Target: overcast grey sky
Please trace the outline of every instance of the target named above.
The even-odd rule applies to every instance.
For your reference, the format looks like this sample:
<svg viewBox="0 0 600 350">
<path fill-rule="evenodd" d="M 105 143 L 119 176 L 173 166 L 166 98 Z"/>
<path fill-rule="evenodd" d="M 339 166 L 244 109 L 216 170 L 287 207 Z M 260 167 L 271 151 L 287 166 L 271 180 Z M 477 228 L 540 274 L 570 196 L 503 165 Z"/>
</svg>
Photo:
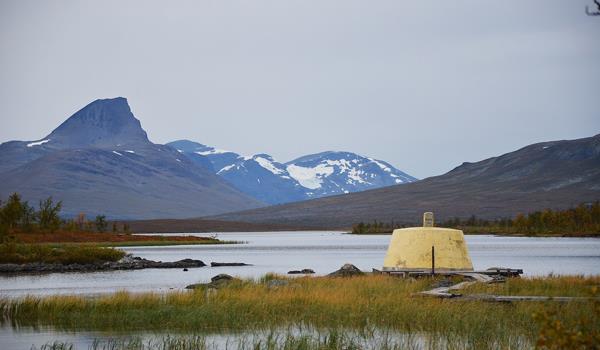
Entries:
<svg viewBox="0 0 600 350">
<path fill-rule="evenodd" d="M 600 17 L 587 17 L 584 12 L 586 0 L 538 1 L 368 1 L 364 0 L 238 1 L 62 1 L 0 0 L 0 142 L 16 139 L 34 141 L 46 135 L 71 114 L 96 98 L 125 96 L 153 142 L 162 143 L 184 138 L 245 154 L 268 153 L 283 162 L 305 154 L 328 150 L 346 150 L 388 161 L 400 169 L 420 178 L 443 173 L 465 161 L 476 161 L 540 141 L 586 137 L 600 132 Z"/>
</svg>

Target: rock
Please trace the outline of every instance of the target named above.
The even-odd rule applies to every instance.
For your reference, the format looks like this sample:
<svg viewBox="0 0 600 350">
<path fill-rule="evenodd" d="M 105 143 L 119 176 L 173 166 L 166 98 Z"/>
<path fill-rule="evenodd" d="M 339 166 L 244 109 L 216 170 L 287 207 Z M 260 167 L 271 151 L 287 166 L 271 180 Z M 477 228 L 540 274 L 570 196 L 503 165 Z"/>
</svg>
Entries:
<svg viewBox="0 0 600 350">
<path fill-rule="evenodd" d="M 186 268 L 184 268 L 183 271 L 186 272 L 189 270 Z"/>
<path fill-rule="evenodd" d="M 294 270 L 288 271 L 288 274 L 314 274 L 315 272 L 314 270 L 310 269 L 304 269 L 300 270 Z"/>
<path fill-rule="evenodd" d="M 210 262 L 211 267 L 216 267 L 233 266 L 251 266 L 251 264 L 241 263 L 236 262 L 228 263 Z"/>
<path fill-rule="evenodd" d="M 353 277 L 351 276 L 365 275 L 362 271 L 352 264 L 346 263 L 340 269 L 329 274 L 328 275 L 328 276 L 335 277 Z"/>
<path fill-rule="evenodd" d="M 227 274 L 219 274 L 215 276 L 214 275 L 211 279 L 211 282 L 216 282 L 222 280 L 232 280 L 235 278 Z"/>
<path fill-rule="evenodd" d="M 289 281 L 283 280 L 279 280 L 275 279 L 273 280 L 269 280 L 267 283 L 267 287 L 270 289 L 289 285 Z"/>
<path fill-rule="evenodd" d="M 202 288 L 211 289 L 217 289 L 222 288 L 234 281 L 239 281 L 239 279 L 233 277 L 227 274 L 220 274 L 211 278 L 211 282 L 207 283 L 203 283 L 193 284 L 186 286 L 185 289 L 198 289 Z"/>
</svg>

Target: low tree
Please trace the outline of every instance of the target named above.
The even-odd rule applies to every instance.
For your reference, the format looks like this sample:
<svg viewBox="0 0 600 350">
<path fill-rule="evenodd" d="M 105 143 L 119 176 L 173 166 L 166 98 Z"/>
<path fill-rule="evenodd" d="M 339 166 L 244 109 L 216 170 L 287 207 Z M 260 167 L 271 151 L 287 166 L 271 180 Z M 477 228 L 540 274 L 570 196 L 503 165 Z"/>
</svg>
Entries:
<svg viewBox="0 0 600 350">
<path fill-rule="evenodd" d="M 54 204 L 52 197 L 48 197 L 46 200 L 40 201 L 39 206 L 39 210 L 38 214 L 39 224 L 40 228 L 46 230 L 54 231 L 60 227 L 60 219 L 59 214 L 62 207 L 62 202 L 60 201 Z"/>
<path fill-rule="evenodd" d="M 38 215 L 33 207 L 29 205 L 27 201 L 25 201 L 22 205 L 21 225 L 21 229 L 27 232 L 30 232 L 34 230 L 34 224 L 36 223 L 37 219 L 37 215 Z"/>
<path fill-rule="evenodd" d="M 2 208 L 0 214 L 0 220 L 2 224 L 6 226 L 8 230 L 12 230 L 17 227 L 21 220 L 23 216 L 23 203 L 21 203 L 21 196 L 16 193 L 12 193 L 9 197 L 6 203 Z"/>
<path fill-rule="evenodd" d="M 105 232 L 108 226 L 108 224 L 106 220 L 106 216 L 104 215 L 97 215 L 95 219 L 95 223 L 96 229 L 98 232 Z"/>
</svg>

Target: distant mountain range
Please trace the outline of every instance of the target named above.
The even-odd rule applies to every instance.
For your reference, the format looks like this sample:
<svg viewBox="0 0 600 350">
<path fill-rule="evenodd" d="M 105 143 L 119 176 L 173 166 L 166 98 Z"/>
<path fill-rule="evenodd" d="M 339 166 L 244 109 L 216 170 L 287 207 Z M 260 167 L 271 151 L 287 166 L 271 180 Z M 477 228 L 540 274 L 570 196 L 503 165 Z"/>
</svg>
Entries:
<svg viewBox="0 0 600 350">
<path fill-rule="evenodd" d="M 63 214 L 69 216 L 82 212 L 90 216 L 105 214 L 112 218 L 180 218 L 221 213 L 264 206 L 264 203 L 240 192 L 210 170 L 196 164 L 169 146 L 155 144 L 149 141 L 138 120 L 133 115 L 125 98 L 95 100 L 73 115 L 46 137 L 35 141 L 13 141 L 0 144 L 0 197 L 5 198 L 12 192 L 20 192 L 25 199 L 37 204 L 38 200 L 50 196 L 63 201 Z"/>
<path fill-rule="evenodd" d="M 214 173 L 220 176 L 242 192 L 268 204 L 278 204 L 360 191 L 416 181 L 415 178 L 395 168 L 386 162 L 348 152 L 336 152 L 330 151 L 304 156 L 285 163 L 276 162 L 269 154 L 259 154 L 249 157 L 244 157 L 237 153 L 222 150 L 187 140 L 181 140 L 166 144 L 176 149 L 198 165 L 212 169 Z"/>
<path fill-rule="evenodd" d="M 302 157 L 287 163 L 276 162 L 270 155 L 261 154 L 248 157 L 185 140 L 160 145 L 150 142 L 138 119 L 134 117 L 125 98 L 95 100 L 77 112 L 44 138 L 32 141 L 10 141 L 0 145 L 0 198 L 6 198 L 10 193 L 17 192 L 33 203 L 49 196 L 64 202 L 63 215 L 70 216 L 83 212 L 90 216 L 101 214 L 117 219 L 182 218 L 205 216 L 351 192 L 415 181 L 416 179 L 396 169 L 386 162 L 364 157 L 348 152 L 326 152 Z"/>
<path fill-rule="evenodd" d="M 574 140 L 544 142 L 531 145 L 510 153 L 473 163 L 464 163 L 446 174 L 399 186 L 392 186 L 361 192 L 227 214 L 217 216 L 213 219 L 269 224 L 298 225 L 320 228 L 342 228 L 361 221 L 369 222 L 374 221 L 419 222 L 423 211 L 434 211 L 438 221 L 454 217 L 466 218 L 472 215 L 489 219 L 513 216 L 517 214 L 547 208 L 565 208 L 588 202 L 600 200 L 600 134 L 592 137 Z"/>
</svg>

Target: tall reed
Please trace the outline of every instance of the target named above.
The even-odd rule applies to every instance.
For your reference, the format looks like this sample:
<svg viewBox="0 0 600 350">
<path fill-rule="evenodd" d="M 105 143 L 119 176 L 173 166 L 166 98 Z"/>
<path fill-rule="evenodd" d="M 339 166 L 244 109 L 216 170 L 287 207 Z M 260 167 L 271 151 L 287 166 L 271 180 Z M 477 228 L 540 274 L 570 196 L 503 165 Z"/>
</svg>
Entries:
<svg viewBox="0 0 600 350">
<path fill-rule="evenodd" d="M 600 329 L 600 315 L 590 314 L 594 301 L 564 303 L 542 302 L 521 302 L 510 304 L 502 304 L 477 301 L 446 300 L 417 297 L 413 294 L 428 288 L 436 281 L 431 279 L 409 280 L 373 275 L 353 278 L 313 278 L 309 277 L 294 279 L 272 276 L 256 281 L 247 280 L 234 282 L 216 292 L 208 292 L 202 289 L 188 292 L 154 293 L 134 294 L 121 292 L 96 298 L 72 296 L 57 296 L 42 298 L 29 297 L 19 300 L 0 300 L 0 304 L 6 321 L 23 326 L 49 325 L 66 330 L 170 330 L 220 332 L 227 330 L 244 331 L 294 325 L 309 325 L 316 328 L 374 329 L 387 330 L 409 334 L 427 334 L 431 342 L 459 344 L 464 348 L 519 348 L 519 344 L 535 342 L 543 324 L 535 315 L 544 313 L 554 315 L 565 325 L 574 324 L 587 317 L 591 326 Z M 567 285 L 583 288 L 598 279 L 578 277 L 565 277 L 549 282 L 545 279 L 525 279 L 521 282 L 513 281 L 523 292 L 541 290 L 539 286 L 548 284 L 562 290 Z M 289 284 L 275 287 L 267 282 L 274 278 L 285 280 Z"/>
</svg>

